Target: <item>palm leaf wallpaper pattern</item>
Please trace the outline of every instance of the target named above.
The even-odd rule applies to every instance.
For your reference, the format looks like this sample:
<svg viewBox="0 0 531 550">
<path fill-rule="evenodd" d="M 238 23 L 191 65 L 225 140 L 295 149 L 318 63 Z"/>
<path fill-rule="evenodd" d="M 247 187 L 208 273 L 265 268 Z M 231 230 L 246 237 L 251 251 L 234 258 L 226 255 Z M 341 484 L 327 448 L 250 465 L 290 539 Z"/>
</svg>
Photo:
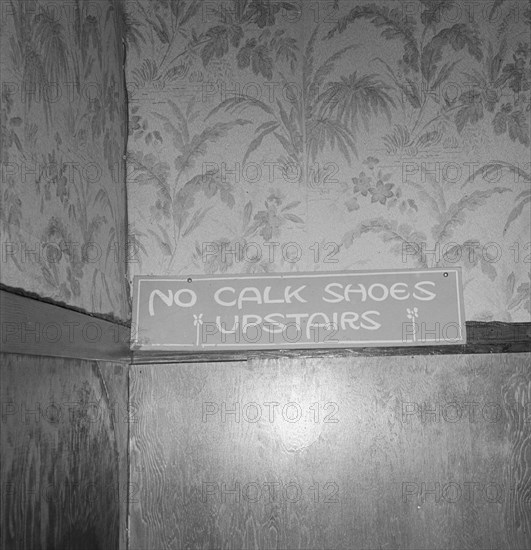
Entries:
<svg viewBox="0 0 531 550">
<path fill-rule="evenodd" d="M 467 317 L 478 320 L 528 321 L 530 317 L 530 66 L 530 11 L 528 2 L 509 0 L 471 11 L 472 3 L 441 0 L 364 2 L 351 0 L 311 3 L 294 0 L 139 0 L 88 2 L 77 0 L 63 13 L 46 0 L 8 1 L 1 22 L 2 48 L 1 149 L 3 170 L 0 215 L 3 234 L 1 282 L 92 311 L 127 319 L 129 306 L 123 260 L 128 259 L 129 278 L 138 273 L 209 273 L 301 271 L 461 265 L 464 269 Z M 129 245 L 126 250 L 124 190 L 120 184 L 126 118 L 121 33 L 127 38 L 126 75 L 129 103 L 127 162 Z M 64 96 L 58 102 L 44 96 L 57 87 Z"/>
<path fill-rule="evenodd" d="M 257 0 L 126 0 L 128 96 L 129 100 L 128 182 L 130 237 L 136 260 L 129 264 L 129 275 L 304 271 L 462 265 L 468 320 L 530 321 L 530 153 L 531 13 L 528 2 L 510 0 L 471 11 L 472 3 L 440 0 L 366 2 L 355 0 L 316 2 Z"/>
<path fill-rule="evenodd" d="M 126 247 L 124 164 L 127 112 L 125 99 L 124 56 L 122 39 L 124 16 L 121 0 L 101 0 L 97 2 L 74 0 L 65 4 L 44 0 L 9 0 L 2 2 L 1 29 L 1 118 L 0 147 L 2 167 L 2 187 L 0 199 L 0 220 L 2 231 L 2 256 L 0 282 L 10 287 L 19 288 L 89 311 L 127 320 L 130 315 L 125 267 Z"/>
</svg>

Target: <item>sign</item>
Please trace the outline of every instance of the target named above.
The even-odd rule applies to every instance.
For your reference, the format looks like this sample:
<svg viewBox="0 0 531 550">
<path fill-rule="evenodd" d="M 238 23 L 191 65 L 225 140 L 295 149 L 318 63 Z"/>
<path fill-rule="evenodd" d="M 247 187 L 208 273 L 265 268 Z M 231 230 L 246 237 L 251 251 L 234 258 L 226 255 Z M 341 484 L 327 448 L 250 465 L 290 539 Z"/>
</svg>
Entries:
<svg viewBox="0 0 531 550">
<path fill-rule="evenodd" d="M 132 350 L 214 351 L 229 350 L 267 350 L 380 346 L 456 345 L 466 343 L 465 321 L 460 268 L 447 269 L 296 273 L 267 275 L 239 275 L 174 277 L 136 276 L 134 282 Z"/>
</svg>

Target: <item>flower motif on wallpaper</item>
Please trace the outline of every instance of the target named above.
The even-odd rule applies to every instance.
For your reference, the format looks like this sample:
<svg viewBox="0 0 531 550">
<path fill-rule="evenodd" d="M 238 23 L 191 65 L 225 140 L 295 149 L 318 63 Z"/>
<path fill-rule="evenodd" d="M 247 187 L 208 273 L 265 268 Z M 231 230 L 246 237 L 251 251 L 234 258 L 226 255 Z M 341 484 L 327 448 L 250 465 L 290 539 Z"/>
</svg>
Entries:
<svg viewBox="0 0 531 550">
<path fill-rule="evenodd" d="M 366 197 L 372 188 L 373 182 L 373 177 L 367 176 L 365 172 L 361 172 L 358 177 L 352 178 L 354 186 L 354 192 L 355 194 L 359 193 Z"/>
<path fill-rule="evenodd" d="M 265 202 L 265 210 L 258 211 L 254 216 L 254 222 L 250 229 L 250 234 L 257 232 L 263 237 L 264 241 L 269 241 L 279 238 L 281 229 L 283 225 L 290 221 L 297 224 L 304 224 L 304 219 L 289 211 L 300 205 L 300 201 L 291 202 L 282 207 L 283 202 L 285 198 L 284 194 L 277 190 L 270 190 L 270 193 Z"/>
<path fill-rule="evenodd" d="M 370 188 L 369 191 L 371 194 L 371 202 L 378 202 L 383 205 L 385 205 L 388 198 L 395 196 L 392 190 L 395 184 L 389 183 L 385 183 L 381 180 L 378 180 L 375 186 Z"/>
<path fill-rule="evenodd" d="M 376 170 L 379 163 L 379 159 L 375 157 L 369 157 L 362 163 L 368 167 L 369 175 L 364 171 L 360 172 L 358 177 L 352 178 L 353 187 L 352 188 L 353 196 L 344 203 L 349 212 L 359 210 L 361 206 L 359 202 L 359 196 L 370 198 L 370 203 L 377 203 L 385 206 L 389 209 L 398 205 L 401 213 L 411 213 L 419 210 L 414 199 L 410 198 L 402 198 L 402 189 L 389 181 L 392 177 L 391 173 L 385 172 L 381 169 Z"/>
<path fill-rule="evenodd" d="M 374 170 L 374 169 L 379 163 L 380 162 L 378 158 L 372 156 L 368 156 L 363 162 L 363 164 L 367 165 L 370 170 Z"/>
</svg>

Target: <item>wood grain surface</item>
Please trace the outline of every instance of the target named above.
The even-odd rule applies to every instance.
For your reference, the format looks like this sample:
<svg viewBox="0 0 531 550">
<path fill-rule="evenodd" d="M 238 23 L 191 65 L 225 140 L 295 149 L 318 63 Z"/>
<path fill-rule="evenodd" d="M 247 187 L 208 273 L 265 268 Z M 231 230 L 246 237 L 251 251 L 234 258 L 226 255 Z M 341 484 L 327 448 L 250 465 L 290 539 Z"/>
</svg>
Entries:
<svg viewBox="0 0 531 550">
<path fill-rule="evenodd" d="M 130 398 L 136 421 L 130 425 L 130 479 L 135 492 L 130 504 L 130 550 L 224 549 L 489 550 L 522 550 L 531 548 L 531 371 L 529 354 L 494 355 L 261 359 L 247 363 L 136 365 L 131 369 Z"/>
<path fill-rule="evenodd" d="M 101 363 L 79 360 L 4 354 L 0 354 L 0 388 L 1 414 L 0 425 L 1 461 L 0 476 L 1 480 L 0 547 L 5 550 L 109 550 L 126 548 L 127 464 L 128 421 L 124 407 L 127 402 L 127 369 L 123 364 Z"/>
<path fill-rule="evenodd" d="M 131 415 L 128 404 L 129 394 L 129 366 L 123 363 L 103 362 L 97 362 L 98 367 L 104 392 L 110 413 L 111 424 L 114 430 L 115 451 L 117 458 L 114 462 L 118 470 L 118 492 L 117 496 L 119 504 L 119 550 L 127 550 L 127 532 L 128 510 L 129 478 L 128 450 L 129 444 L 129 427 L 131 419 Z"/>
</svg>

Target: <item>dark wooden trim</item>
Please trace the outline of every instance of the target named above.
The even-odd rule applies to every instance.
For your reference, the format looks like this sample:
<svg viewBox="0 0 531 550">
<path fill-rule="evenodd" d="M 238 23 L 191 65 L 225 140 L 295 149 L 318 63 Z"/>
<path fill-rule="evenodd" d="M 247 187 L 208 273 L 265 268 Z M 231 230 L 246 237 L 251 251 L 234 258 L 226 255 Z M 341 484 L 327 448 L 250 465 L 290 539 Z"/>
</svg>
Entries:
<svg viewBox="0 0 531 550">
<path fill-rule="evenodd" d="M 131 362 L 130 339 L 130 328 L 123 324 L 115 323 L 98 317 L 46 302 L 0 290 L 0 351 L 7 353 L 107 361 Z"/>
<path fill-rule="evenodd" d="M 133 364 L 212 362 L 231 361 L 245 361 L 254 357 L 310 357 L 389 356 L 438 355 L 451 354 L 483 354 L 522 353 L 531 352 L 531 323 L 520 323 L 480 322 L 468 321 L 466 325 L 467 335 L 467 344 L 456 346 L 380 347 L 364 347 L 332 350 L 328 349 L 261 351 L 254 351 L 195 353 L 140 351 L 133 351 Z"/>
</svg>

